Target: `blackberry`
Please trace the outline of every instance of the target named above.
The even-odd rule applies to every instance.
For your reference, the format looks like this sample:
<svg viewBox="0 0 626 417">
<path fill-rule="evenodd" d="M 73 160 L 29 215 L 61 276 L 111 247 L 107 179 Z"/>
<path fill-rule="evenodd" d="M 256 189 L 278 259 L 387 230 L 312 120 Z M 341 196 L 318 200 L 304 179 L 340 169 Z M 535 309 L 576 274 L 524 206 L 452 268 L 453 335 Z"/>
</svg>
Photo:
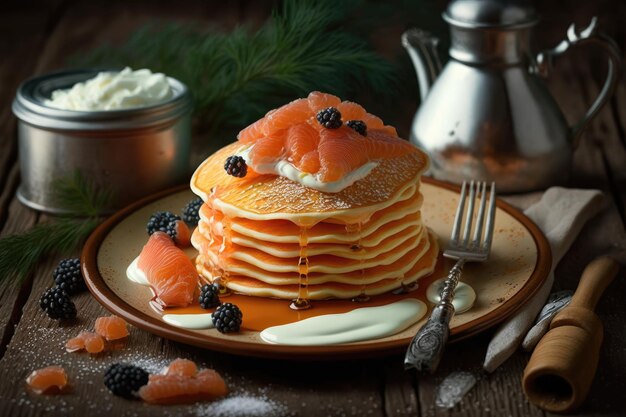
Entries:
<svg viewBox="0 0 626 417">
<path fill-rule="evenodd" d="M 104 385 L 115 395 L 127 398 L 132 398 L 137 391 L 143 386 L 147 384 L 149 379 L 149 374 L 143 369 L 137 366 L 127 364 L 115 363 L 106 370 L 104 377 Z"/>
<path fill-rule="evenodd" d="M 235 177 L 242 178 L 246 176 L 247 172 L 247 166 L 245 160 L 240 156 L 236 155 L 232 155 L 227 158 L 224 167 L 225 171 L 226 169 L 227 174 Z"/>
<path fill-rule="evenodd" d="M 199 213 L 200 208 L 204 201 L 200 198 L 196 198 L 188 203 L 182 210 L 182 218 L 188 225 L 193 226 L 197 226 L 200 218 Z"/>
<path fill-rule="evenodd" d="M 328 108 L 321 110 L 317 113 L 316 117 L 319 123 L 323 126 L 330 129 L 335 129 L 339 128 L 342 124 L 341 118 L 341 114 L 338 109 L 332 107 L 328 107 Z"/>
<path fill-rule="evenodd" d="M 354 130 L 363 136 L 367 136 L 367 127 L 365 123 L 363 121 L 359 120 L 351 120 L 346 123 L 346 125 Z"/>
<path fill-rule="evenodd" d="M 201 291 L 199 298 L 200 307 L 203 309 L 207 309 L 219 306 L 221 302 L 219 298 L 219 289 L 216 285 L 212 284 L 206 284 L 202 286 Z"/>
<path fill-rule="evenodd" d="M 65 259 L 61 261 L 53 272 L 53 276 L 56 286 L 66 291 L 70 295 L 75 294 L 85 289 L 86 289 L 84 280 L 80 268 L 80 260 L 77 258 L 72 258 L 70 259 Z"/>
<path fill-rule="evenodd" d="M 45 291 L 40 300 L 40 306 L 47 314 L 51 318 L 56 320 L 65 319 L 72 319 L 76 317 L 77 313 L 75 305 L 71 300 L 68 293 L 60 287 L 52 287 Z"/>
<path fill-rule="evenodd" d="M 166 211 L 160 211 L 154 213 L 150 218 L 147 224 L 147 231 L 150 236 L 157 231 L 166 232 L 172 239 L 176 239 L 176 221 L 182 219 L 178 216 L 170 212 Z"/>
<path fill-rule="evenodd" d="M 212 321 L 219 332 L 224 333 L 239 332 L 242 321 L 242 312 L 236 305 L 229 303 L 221 304 L 212 315 Z"/>
</svg>

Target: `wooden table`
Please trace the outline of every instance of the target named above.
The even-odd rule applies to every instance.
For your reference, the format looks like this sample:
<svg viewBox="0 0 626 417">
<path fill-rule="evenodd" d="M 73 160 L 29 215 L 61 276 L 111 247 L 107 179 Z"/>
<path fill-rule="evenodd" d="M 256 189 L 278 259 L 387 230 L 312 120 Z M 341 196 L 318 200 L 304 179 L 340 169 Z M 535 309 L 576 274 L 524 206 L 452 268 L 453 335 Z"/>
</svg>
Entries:
<svg viewBox="0 0 626 417">
<path fill-rule="evenodd" d="M 284 406 L 292 416 L 401 416 L 405 415 L 502 416 L 541 416 L 547 414 L 527 402 L 521 391 L 520 377 L 529 355 L 519 352 L 492 374 L 482 374 L 481 365 L 492 330 L 449 347 L 437 374 L 423 378 L 402 370 L 401 356 L 349 362 L 295 363 L 245 358 L 205 351 L 165 340 L 133 327 L 126 349 L 94 357 L 65 353 L 63 343 L 80 329 L 91 327 L 95 318 L 107 312 L 86 292 L 75 299 L 79 313 L 78 325 L 59 325 L 41 313 L 38 302 L 43 291 L 51 285 L 51 273 L 59 258 L 44 261 L 23 281 L 0 280 L 0 416 L 81 415 L 141 416 L 196 415 L 202 410 L 198 407 L 156 407 L 117 398 L 107 393 L 101 381 L 105 367 L 116 361 L 136 361 L 153 368 L 177 357 L 189 358 L 219 370 L 239 392 L 264 396 Z M 205 1 L 169 1 L 156 5 L 146 0 L 134 2 L 84 2 L 52 0 L 35 3 L 27 1 L 3 3 L 0 17 L 0 235 L 23 232 L 47 217 L 22 206 L 14 197 L 20 176 L 16 160 L 16 121 L 9 107 L 18 84 L 27 77 L 61 67 L 67 56 L 106 41 L 123 39 L 135 28 L 152 18 L 202 22 L 213 21 L 226 30 L 243 21 L 256 25 L 266 17 L 270 2 L 234 1 L 217 6 Z M 592 123 L 574 157 L 575 170 L 570 186 L 602 189 L 608 198 L 605 211 L 589 222 L 556 270 L 556 289 L 574 289 L 584 265 L 598 255 L 610 253 L 623 263 L 626 259 L 625 211 L 626 189 L 626 86 L 622 81 L 613 100 Z M 625 380 L 626 358 L 625 302 L 626 282 L 623 271 L 607 292 L 597 311 L 605 325 L 605 338 L 598 370 L 589 398 L 578 415 L 625 415 L 626 407 L 622 393 Z M 540 7 L 545 19 L 539 28 L 539 46 L 552 46 L 563 37 L 569 20 L 585 24 L 593 13 L 599 13 L 602 22 L 623 47 L 626 39 L 623 18 L 626 8 L 607 0 L 593 1 L 554 1 Z M 570 122 L 579 118 L 597 93 L 603 69 L 587 68 L 587 50 L 559 63 L 558 71 L 548 82 Z M 23 380 L 33 369 L 57 363 L 65 366 L 72 379 L 73 393 L 55 397 L 40 397 L 26 392 Z M 475 388 L 452 410 L 437 409 L 434 404 L 437 386 L 447 374 L 462 369 L 481 375 Z M 535 195 L 509 197 L 510 201 L 523 207 L 539 198 Z M 405 133 L 410 119 L 398 122 Z"/>
</svg>

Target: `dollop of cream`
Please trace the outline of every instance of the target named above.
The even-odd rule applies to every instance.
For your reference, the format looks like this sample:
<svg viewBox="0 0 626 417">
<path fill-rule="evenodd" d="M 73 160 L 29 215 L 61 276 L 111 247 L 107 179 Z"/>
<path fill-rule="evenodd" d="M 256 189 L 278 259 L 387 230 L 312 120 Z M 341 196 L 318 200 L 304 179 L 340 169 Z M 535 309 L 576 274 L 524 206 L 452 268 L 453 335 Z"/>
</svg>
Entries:
<svg viewBox="0 0 626 417">
<path fill-rule="evenodd" d="M 167 323 L 174 326 L 187 329 L 198 330 L 214 328 L 212 320 L 212 313 L 207 313 L 205 314 L 166 314 L 162 316 L 163 320 Z"/>
<path fill-rule="evenodd" d="M 409 298 L 382 306 L 359 308 L 346 313 L 322 315 L 313 317 L 296 322 L 268 328 L 262 331 L 260 335 L 265 342 L 276 344 L 305 346 L 328 345 L 347 343 L 376 339 L 392 335 L 404 330 L 418 321 L 426 314 L 427 309 L 426 304 L 417 299 Z"/>
<path fill-rule="evenodd" d="M 328 193 L 335 193 L 339 192 L 353 184 L 357 181 L 366 177 L 372 170 L 378 166 L 378 162 L 370 161 L 356 169 L 345 175 L 340 180 L 332 182 L 324 182 L 319 179 L 319 175 L 303 172 L 287 161 L 283 160 L 278 160 L 274 162 L 255 166 L 253 168 L 258 174 L 271 174 L 285 177 L 304 186 Z M 236 155 L 241 156 L 249 166 L 251 166 L 249 156 L 250 151 L 254 148 L 254 144 L 239 151 Z"/>
<path fill-rule="evenodd" d="M 126 273 L 129 280 L 135 283 L 146 286 L 150 285 L 146 275 L 144 271 L 138 267 L 139 256 L 133 260 L 133 261 L 127 268 Z"/>
<path fill-rule="evenodd" d="M 153 73 L 147 69 L 134 70 L 126 66 L 121 72 L 100 72 L 95 77 L 83 82 L 78 83 L 69 89 L 61 89 L 53 91 L 50 99 L 45 101 L 46 105 L 60 109 L 82 111 L 97 111 L 116 110 L 148 106 L 164 102 L 173 96 L 173 91 L 165 75 L 161 73 Z"/>
<path fill-rule="evenodd" d="M 455 290 L 452 304 L 455 310 L 455 314 L 461 314 L 471 309 L 475 302 L 476 298 L 476 292 L 471 286 L 466 283 L 461 281 L 458 284 Z M 441 299 L 440 295 L 445 279 L 440 279 L 435 281 L 427 288 L 426 295 L 427 299 L 436 305 Z"/>
</svg>

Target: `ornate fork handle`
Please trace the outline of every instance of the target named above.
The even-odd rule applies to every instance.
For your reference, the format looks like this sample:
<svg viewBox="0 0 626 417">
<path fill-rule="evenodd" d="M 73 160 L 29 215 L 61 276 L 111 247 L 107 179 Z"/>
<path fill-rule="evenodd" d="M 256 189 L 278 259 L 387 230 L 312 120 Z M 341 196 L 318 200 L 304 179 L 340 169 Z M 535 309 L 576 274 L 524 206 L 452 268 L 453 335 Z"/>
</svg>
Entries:
<svg viewBox="0 0 626 417">
<path fill-rule="evenodd" d="M 405 369 L 415 368 L 419 371 L 426 371 L 431 373 L 435 371 L 439 363 L 449 335 L 449 323 L 455 312 L 452 302 L 455 289 L 460 279 L 465 259 L 459 259 L 450 271 L 442 289 L 440 302 L 434 307 L 425 325 L 421 327 L 409 345 L 404 361 Z"/>
</svg>

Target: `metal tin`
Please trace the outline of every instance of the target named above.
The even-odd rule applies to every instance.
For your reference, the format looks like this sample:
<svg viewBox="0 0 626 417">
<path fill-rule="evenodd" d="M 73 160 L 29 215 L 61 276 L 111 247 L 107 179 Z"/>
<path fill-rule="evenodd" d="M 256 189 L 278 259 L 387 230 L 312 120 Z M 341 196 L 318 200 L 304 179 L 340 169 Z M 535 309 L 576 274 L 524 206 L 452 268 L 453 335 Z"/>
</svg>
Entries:
<svg viewBox="0 0 626 417">
<path fill-rule="evenodd" d="M 77 171 L 94 183 L 113 192 L 113 198 L 106 210 L 113 211 L 137 199 L 165 188 L 182 183 L 188 178 L 191 143 L 191 120 L 192 100 L 187 87 L 178 80 L 167 77 L 174 93 L 172 98 L 157 105 L 110 111 L 77 111 L 52 108 L 44 104 L 54 90 L 67 88 L 93 77 L 99 72 L 112 69 L 83 69 L 53 73 L 30 79 L 20 85 L 12 109 L 18 120 L 19 157 L 22 181 L 17 193 L 19 200 L 34 209 L 52 213 L 72 213 L 56 201 L 51 187 L 55 180 L 73 175 Z"/>
</svg>

